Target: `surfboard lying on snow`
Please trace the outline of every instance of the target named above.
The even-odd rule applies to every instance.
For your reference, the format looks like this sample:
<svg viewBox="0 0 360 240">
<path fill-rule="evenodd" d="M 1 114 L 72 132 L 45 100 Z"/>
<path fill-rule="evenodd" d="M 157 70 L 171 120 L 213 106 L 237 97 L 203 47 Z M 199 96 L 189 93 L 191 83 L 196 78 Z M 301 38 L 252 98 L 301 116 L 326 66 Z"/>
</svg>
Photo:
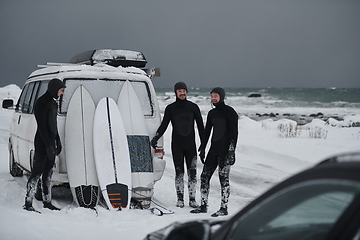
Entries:
<svg viewBox="0 0 360 240">
<path fill-rule="evenodd" d="M 117 105 L 113 99 L 106 97 L 100 100 L 95 110 L 93 134 L 93 138 L 95 161 L 97 174 L 103 196 L 110 210 L 120 210 L 125 208 L 129 208 L 131 195 L 128 190 L 131 190 L 132 182 L 130 160 L 126 135 L 126 133 L 121 115 Z"/>
<path fill-rule="evenodd" d="M 129 81 L 126 81 L 121 90 L 117 103 L 122 117 L 127 136 L 128 145 L 131 165 L 132 177 L 132 197 L 140 201 L 143 207 L 146 208 L 150 207 L 150 203 L 154 181 L 152 157 L 149 136 L 142 108 L 136 93 Z"/>
<path fill-rule="evenodd" d="M 65 127 L 65 150 L 67 170 L 70 188 L 75 201 L 80 207 L 93 208 L 97 205 L 99 198 L 99 184 L 96 172 L 92 140 L 93 136 L 93 117 L 95 113 L 95 105 L 88 91 L 83 86 L 79 86 L 74 93 L 69 103 Z"/>
</svg>

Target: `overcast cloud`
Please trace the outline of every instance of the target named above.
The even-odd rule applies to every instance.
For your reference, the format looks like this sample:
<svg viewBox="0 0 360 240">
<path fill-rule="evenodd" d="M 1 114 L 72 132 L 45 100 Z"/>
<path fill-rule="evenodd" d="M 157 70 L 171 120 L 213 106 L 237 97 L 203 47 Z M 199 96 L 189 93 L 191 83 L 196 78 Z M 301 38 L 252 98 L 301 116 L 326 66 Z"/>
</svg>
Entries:
<svg viewBox="0 0 360 240">
<path fill-rule="evenodd" d="M 212 87 L 216 86 L 231 87 L 360 87 L 360 1 L 356 0 L 327 1 L 307 0 L 287 0 L 209 1 L 205 0 L 189 1 L 130 1 L 85 0 L 81 1 L 65 0 L 60 1 L 34 0 L 23 1 L 17 0 L 0 0 L 0 60 L 1 76 L 0 87 L 13 83 L 22 87 L 27 77 L 33 70 L 37 69 L 36 65 L 48 62 L 67 62 L 76 54 L 87 50 L 105 48 L 137 50 L 143 52 L 148 61 L 148 67 L 160 67 L 162 76 L 154 81 L 155 87 L 171 87 L 178 81 L 184 81 L 191 87 Z"/>
</svg>

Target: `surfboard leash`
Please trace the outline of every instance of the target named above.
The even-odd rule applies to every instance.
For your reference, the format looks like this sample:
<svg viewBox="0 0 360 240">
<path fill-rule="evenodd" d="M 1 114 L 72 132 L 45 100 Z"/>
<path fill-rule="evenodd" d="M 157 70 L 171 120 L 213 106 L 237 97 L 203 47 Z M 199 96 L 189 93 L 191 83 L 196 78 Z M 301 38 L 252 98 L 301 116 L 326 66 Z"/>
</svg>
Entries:
<svg viewBox="0 0 360 240">
<path fill-rule="evenodd" d="M 175 214 L 175 212 L 163 206 L 151 199 L 150 200 L 151 202 L 157 206 L 158 207 L 153 207 L 145 210 L 149 210 L 152 214 L 159 216 L 167 215 L 171 214 Z M 138 209 L 144 210 L 143 206 L 142 206 L 141 202 L 133 198 L 131 198 L 131 203 L 129 204 L 133 203 Z M 127 190 L 138 195 L 139 196 L 144 197 L 146 198 L 147 196 L 141 194 L 134 191 L 131 190 L 133 189 L 129 189 Z M 99 201 L 98 205 L 102 205 L 101 201 Z M 106 190 L 106 189 L 102 190 L 100 191 L 102 192 Z M 106 204 L 104 207 L 107 208 Z M 134 210 L 134 207 L 133 208 Z"/>
<path fill-rule="evenodd" d="M 68 213 L 68 211 L 74 207 L 77 207 L 77 203 L 76 205 L 75 200 L 74 198 L 72 203 L 68 205 L 68 207 L 65 212 Z M 96 212 L 96 216 L 97 218 L 99 214 L 96 208 L 97 207 L 84 207 L 88 209 L 94 210 L 95 214 Z"/>
<path fill-rule="evenodd" d="M 153 214 L 159 216 L 167 215 L 171 214 L 175 214 L 175 212 L 159 204 L 152 199 L 150 199 L 151 202 L 157 206 L 158 207 L 154 207 L 147 209 Z M 144 209 L 139 201 L 133 198 L 131 198 L 131 201 L 135 202 L 136 206 L 140 206 L 140 209 Z M 130 188 L 129 191 L 138 195 L 146 198 L 147 196 L 141 194 L 133 191 Z M 164 212 L 165 211 L 167 212 Z"/>
</svg>

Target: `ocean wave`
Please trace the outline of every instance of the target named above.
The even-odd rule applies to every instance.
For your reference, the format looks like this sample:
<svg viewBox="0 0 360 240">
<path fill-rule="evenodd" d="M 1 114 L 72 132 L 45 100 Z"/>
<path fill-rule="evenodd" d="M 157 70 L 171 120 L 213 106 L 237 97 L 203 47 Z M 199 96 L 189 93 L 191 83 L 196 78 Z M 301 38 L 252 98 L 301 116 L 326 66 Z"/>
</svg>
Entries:
<svg viewBox="0 0 360 240">
<path fill-rule="evenodd" d="M 225 102 L 232 107 L 239 113 L 245 115 L 268 114 L 272 113 L 281 116 L 282 114 L 304 116 L 321 113 L 325 115 L 334 116 L 342 116 L 360 114 L 360 89 L 353 89 L 323 88 L 315 89 L 293 88 L 289 89 L 283 88 L 255 88 L 251 89 L 245 88 L 232 88 L 226 89 L 226 95 Z M 212 107 L 210 100 L 210 93 L 211 89 L 207 88 L 199 88 L 195 89 L 190 89 L 188 96 L 188 100 L 198 104 L 203 113 L 208 112 Z M 161 89 L 156 89 L 161 112 L 167 105 L 175 100 L 175 92 L 171 89 Z M 258 93 L 262 97 L 249 98 L 248 96 L 253 93 Z"/>
</svg>

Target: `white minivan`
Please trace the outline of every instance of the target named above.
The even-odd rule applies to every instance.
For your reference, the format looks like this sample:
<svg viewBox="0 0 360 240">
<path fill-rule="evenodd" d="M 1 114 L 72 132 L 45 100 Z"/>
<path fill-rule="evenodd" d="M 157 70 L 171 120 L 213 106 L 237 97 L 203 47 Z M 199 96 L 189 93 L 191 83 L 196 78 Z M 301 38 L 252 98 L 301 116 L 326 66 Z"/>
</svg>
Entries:
<svg viewBox="0 0 360 240">
<path fill-rule="evenodd" d="M 116 102 L 124 82 L 129 81 L 136 93 L 142 108 L 149 134 L 150 139 L 154 136 L 157 129 L 160 124 L 161 120 L 160 112 L 155 91 L 151 79 L 160 75 L 159 68 L 145 69 L 146 61 L 144 56 L 141 52 L 125 50 L 100 49 L 83 52 L 77 55 L 72 58 L 69 63 L 50 63 L 31 73 L 26 82 L 23 88 L 17 104 L 13 107 L 12 100 L 4 100 L 3 105 L 4 108 L 16 108 L 11 121 L 9 143 L 9 160 L 10 174 L 15 177 L 23 175 L 23 171 L 31 172 L 34 156 L 34 138 L 37 126 L 33 111 L 35 100 L 46 92 L 48 83 L 51 79 L 56 78 L 62 80 L 66 86 L 65 94 L 58 100 L 58 129 L 63 148 L 62 152 L 56 159 L 52 180 L 53 185 L 68 184 L 67 170 L 64 151 L 65 141 L 64 136 L 68 105 L 73 93 L 81 85 L 85 87 L 90 94 L 96 104 L 104 97 L 112 97 Z M 152 151 L 154 175 L 154 183 L 161 178 L 165 168 L 163 143 L 163 139 L 160 139 L 159 144 L 160 147 Z M 150 204 L 147 198 L 148 205 Z"/>
</svg>

